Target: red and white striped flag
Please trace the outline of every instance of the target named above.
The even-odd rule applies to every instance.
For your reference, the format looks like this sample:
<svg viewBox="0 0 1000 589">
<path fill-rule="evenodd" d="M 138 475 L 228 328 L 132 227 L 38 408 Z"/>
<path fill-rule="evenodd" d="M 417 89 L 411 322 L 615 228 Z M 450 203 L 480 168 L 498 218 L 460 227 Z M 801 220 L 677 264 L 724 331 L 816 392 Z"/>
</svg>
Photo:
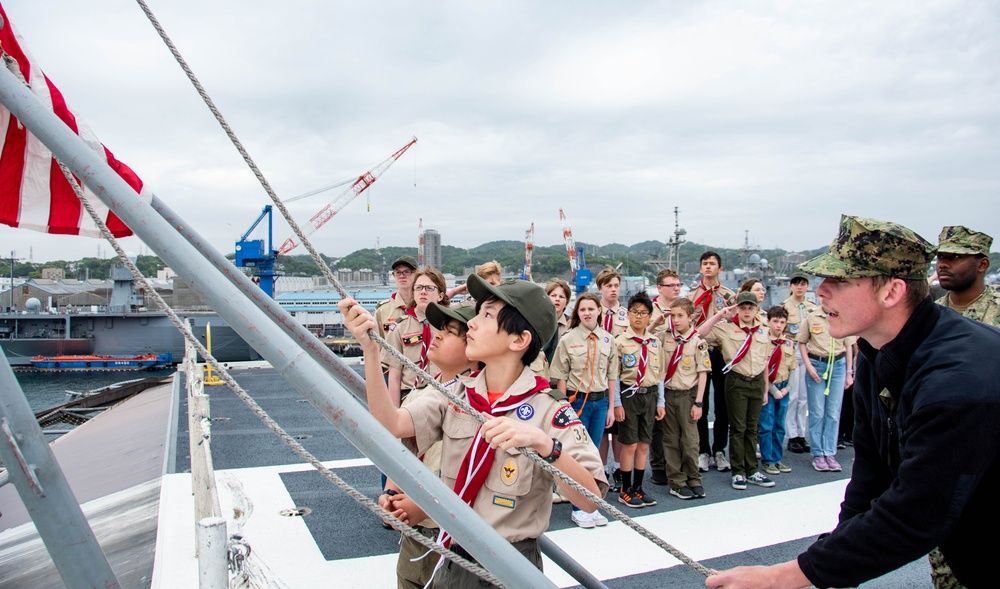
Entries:
<svg viewBox="0 0 1000 589">
<path fill-rule="evenodd" d="M 54 234 L 67 234 L 100 237 L 100 232 L 80 203 L 49 150 L 18 121 L 7 108 L 0 104 L 0 223 Z M 105 160 L 148 204 L 152 195 L 143 189 L 143 183 L 129 167 L 116 159 L 108 149 L 101 144 L 90 128 L 72 113 L 60 92 L 44 74 L 32 56 L 22 45 L 1 5 L 2 27 L 0 31 L 0 47 L 7 67 L 27 81 L 32 92 Z M 127 237 L 133 232 L 84 186 L 84 193 L 115 237 Z"/>
</svg>

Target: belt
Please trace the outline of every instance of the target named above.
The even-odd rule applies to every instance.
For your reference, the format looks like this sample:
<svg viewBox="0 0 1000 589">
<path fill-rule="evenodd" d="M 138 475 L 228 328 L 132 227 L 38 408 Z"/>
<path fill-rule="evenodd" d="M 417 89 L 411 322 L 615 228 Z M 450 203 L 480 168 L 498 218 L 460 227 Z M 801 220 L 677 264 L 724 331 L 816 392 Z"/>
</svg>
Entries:
<svg viewBox="0 0 1000 589">
<path fill-rule="evenodd" d="M 412 527 L 419 533 L 425 537 L 432 539 L 436 539 L 440 532 L 440 529 L 436 527 L 428 527 L 417 525 Z"/>
<path fill-rule="evenodd" d="M 633 389 L 635 393 L 640 393 L 642 394 L 652 392 L 658 392 L 658 386 L 654 385 L 653 386 L 643 387 L 638 387 L 635 389 Z M 630 388 L 631 387 L 626 387 L 623 390 Z"/>
<path fill-rule="evenodd" d="M 452 543 L 450 550 L 459 556 L 474 563 L 479 563 L 470 553 L 460 546 Z M 537 539 L 530 538 L 520 541 L 511 543 L 512 546 L 520 552 L 530 549 L 533 545 L 537 544 Z"/>
<path fill-rule="evenodd" d="M 754 376 L 745 376 L 741 374 L 732 371 L 726 374 L 732 376 L 741 380 L 748 382 L 753 382 L 758 380 L 764 375 L 764 371 Z"/>
<path fill-rule="evenodd" d="M 574 399 L 578 396 L 583 396 L 589 401 L 595 401 L 604 399 L 607 395 L 607 390 L 600 391 L 592 391 L 588 394 L 578 391 L 567 391 L 567 397 Z"/>
<path fill-rule="evenodd" d="M 828 362 L 829 356 L 821 356 L 810 353 L 808 355 L 810 359 L 816 360 L 822 362 Z M 833 361 L 835 362 L 845 357 L 847 352 L 842 352 L 835 356 Z"/>
</svg>

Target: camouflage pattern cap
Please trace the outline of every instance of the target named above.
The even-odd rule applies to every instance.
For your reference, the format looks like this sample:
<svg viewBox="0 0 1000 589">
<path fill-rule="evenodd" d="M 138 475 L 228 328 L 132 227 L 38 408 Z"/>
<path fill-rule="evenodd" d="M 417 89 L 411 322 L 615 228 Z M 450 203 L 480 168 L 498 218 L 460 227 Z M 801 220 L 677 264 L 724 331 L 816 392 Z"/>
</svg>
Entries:
<svg viewBox="0 0 1000 589">
<path fill-rule="evenodd" d="M 448 321 L 453 320 L 457 321 L 463 325 L 467 325 L 468 321 L 476 315 L 476 311 L 475 306 L 469 305 L 453 308 L 442 306 L 436 303 L 431 302 L 426 309 L 426 316 L 429 323 L 436 329 L 443 330 Z"/>
<path fill-rule="evenodd" d="M 993 238 L 984 233 L 973 231 L 963 226 L 945 226 L 939 236 L 938 253 L 963 254 L 979 254 L 989 256 Z"/>
<path fill-rule="evenodd" d="M 510 279 L 496 286 L 484 280 L 477 275 L 473 274 L 468 277 L 468 286 L 469 292 L 477 302 L 483 302 L 494 297 L 515 308 L 538 333 L 540 340 L 543 344 L 551 339 L 555 333 L 557 323 L 554 305 L 549 297 L 541 287 L 531 282 L 515 279 Z"/>
<path fill-rule="evenodd" d="M 802 264 L 798 268 L 816 276 L 834 278 L 864 278 L 882 275 L 905 279 L 926 279 L 935 250 L 934 246 L 916 233 L 899 224 L 867 218 L 842 215 L 839 234 L 831 244 L 830 251 Z"/>
</svg>

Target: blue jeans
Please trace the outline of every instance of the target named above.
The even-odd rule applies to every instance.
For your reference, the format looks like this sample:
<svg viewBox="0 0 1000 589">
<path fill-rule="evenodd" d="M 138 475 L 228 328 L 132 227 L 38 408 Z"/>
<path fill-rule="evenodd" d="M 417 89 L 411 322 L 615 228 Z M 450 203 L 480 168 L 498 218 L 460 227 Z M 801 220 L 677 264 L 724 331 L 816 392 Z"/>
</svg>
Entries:
<svg viewBox="0 0 1000 589">
<path fill-rule="evenodd" d="M 772 465 L 780 462 L 783 455 L 783 443 L 785 435 L 785 421 L 789 403 L 789 393 L 777 400 L 769 391 L 767 404 L 763 406 L 758 424 L 759 442 L 762 463 L 766 465 Z M 774 383 L 787 392 L 789 384 L 787 380 L 783 383 Z"/>
<path fill-rule="evenodd" d="M 576 399 L 571 404 L 573 409 L 578 412 L 583 407 L 582 415 L 580 413 L 580 419 L 589 435 L 592 444 L 598 444 L 605 431 L 605 425 L 608 412 L 608 400 L 606 396 L 598 400 L 588 399 L 584 406 L 584 394 L 578 394 Z M 572 511 L 580 511 L 577 507 L 573 506 Z"/>
<path fill-rule="evenodd" d="M 827 383 L 823 378 L 828 363 L 810 358 L 811 363 L 822 380 L 817 383 L 808 374 L 806 380 L 809 409 L 809 433 L 812 456 L 835 456 L 841 408 L 845 386 L 846 370 L 846 360 L 842 358 L 834 362 L 830 382 L 829 394 L 825 394 Z"/>
</svg>

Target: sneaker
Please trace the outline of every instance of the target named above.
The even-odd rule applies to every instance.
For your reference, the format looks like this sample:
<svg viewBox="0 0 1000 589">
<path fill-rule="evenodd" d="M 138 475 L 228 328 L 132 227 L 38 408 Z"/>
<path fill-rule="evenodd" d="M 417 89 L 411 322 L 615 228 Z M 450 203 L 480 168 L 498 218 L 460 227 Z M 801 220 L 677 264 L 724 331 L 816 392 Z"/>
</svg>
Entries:
<svg viewBox="0 0 1000 589">
<path fill-rule="evenodd" d="M 621 491 L 618 500 L 621 503 L 631 508 L 640 508 L 645 507 L 644 501 L 636 495 L 632 488 Z"/>
<path fill-rule="evenodd" d="M 636 487 L 634 490 L 635 494 L 642 502 L 644 506 L 654 506 L 658 503 L 651 495 L 645 494 L 641 487 Z"/>
<path fill-rule="evenodd" d="M 806 439 L 800 437 L 800 442 L 803 448 L 804 453 L 810 453 L 811 451 L 811 447 L 807 440 Z"/>
<path fill-rule="evenodd" d="M 836 446 L 837 449 L 846 449 L 846 445 L 843 437 L 842 436 L 838 438 L 838 440 Z"/>
<path fill-rule="evenodd" d="M 826 457 L 822 456 L 815 456 L 812 461 L 812 465 L 815 470 L 821 472 L 826 472 L 830 470 L 827 461 Z"/>
<path fill-rule="evenodd" d="M 700 472 L 709 472 L 709 465 L 710 457 L 708 453 L 703 453 L 699 455 L 698 464 L 698 468 Z"/>
<path fill-rule="evenodd" d="M 601 511 L 596 511 L 589 514 L 590 517 L 596 526 L 606 526 L 608 523 L 608 519 L 599 512 Z"/>
<path fill-rule="evenodd" d="M 669 483 L 668 479 L 664 470 L 654 469 L 651 474 L 651 481 L 654 485 L 663 486 Z"/>
<path fill-rule="evenodd" d="M 792 468 L 780 462 L 776 464 L 775 465 L 781 473 L 788 473 L 792 472 Z"/>
<path fill-rule="evenodd" d="M 613 473 L 611 478 L 613 482 L 609 490 L 612 492 L 622 492 L 622 476 L 620 468 L 616 468 Z"/>
<path fill-rule="evenodd" d="M 731 470 L 731 465 L 724 452 L 715 452 L 715 461 L 716 467 L 719 472 L 722 472 Z"/>
<path fill-rule="evenodd" d="M 571 517 L 571 520 L 579 527 L 587 529 L 594 528 L 596 523 L 592 518 L 590 514 L 584 511 L 577 511 L 573 510 Z"/>
<path fill-rule="evenodd" d="M 827 456 L 825 457 L 829 472 L 841 472 L 842 468 L 836 459 L 832 456 Z"/>
<path fill-rule="evenodd" d="M 795 437 L 796 438 L 790 438 L 787 445 L 787 448 L 789 452 L 800 454 L 806 451 L 802 443 L 799 438 Z"/>
<path fill-rule="evenodd" d="M 695 497 L 696 498 L 702 498 L 707 497 L 703 486 L 699 485 L 695 485 L 693 486 L 689 486 Z"/>
<path fill-rule="evenodd" d="M 776 483 L 763 474 L 758 471 L 746 478 L 747 483 L 763 487 L 774 487 Z"/>
<path fill-rule="evenodd" d="M 766 474 L 773 475 L 779 475 L 781 472 L 777 465 L 778 464 L 763 464 L 763 470 Z"/>
<path fill-rule="evenodd" d="M 670 494 L 680 499 L 685 500 L 695 498 L 695 494 L 691 488 L 687 486 L 679 488 L 671 487 Z"/>
<path fill-rule="evenodd" d="M 746 478 L 742 475 L 736 475 L 732 477 L 732 485 L 733 489 L 740 490 L 745 490 L 747 487 L 747 482 Z"/>
</svg>

